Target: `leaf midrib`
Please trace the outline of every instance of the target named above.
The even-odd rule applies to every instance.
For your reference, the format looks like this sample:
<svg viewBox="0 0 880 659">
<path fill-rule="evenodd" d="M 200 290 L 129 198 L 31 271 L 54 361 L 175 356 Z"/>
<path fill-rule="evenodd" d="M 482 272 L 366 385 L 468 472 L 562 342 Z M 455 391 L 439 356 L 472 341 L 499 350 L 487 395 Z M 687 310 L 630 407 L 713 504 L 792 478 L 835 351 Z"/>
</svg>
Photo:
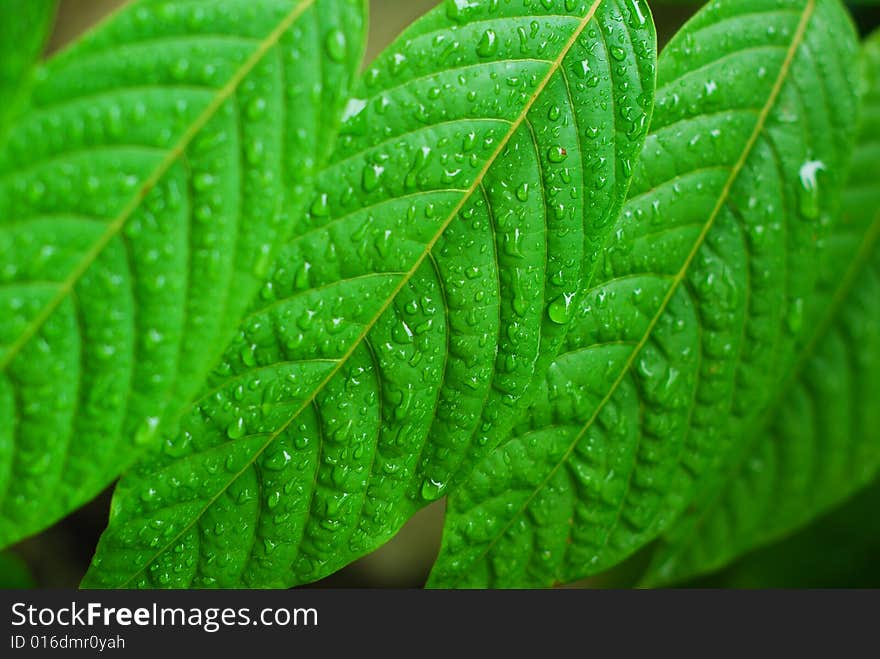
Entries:
<svg viewBox="0 0 880 659">
<path fill-rule="evenodd" d="M 669 303 L 683 281 L 693 261 L 713 226 L 764 127 L 786 80 L 793 60 L 804 38 L 806 28 L 815 9 L 816 0 L 807 0 L 784 60 L 767 100 L 761 110 L 754 128 L 728 178 L 710 215 L 681 268 L 675 276 L 668 290 L 642 336 L 607 393 L 599 403 L 590 419 L 583 425 L 559 460 L 544 479 L 535 487 L 527 499 L 487 546 L 470 563 L 486 556 L 511 527 L 570 457 L 575 449 L 630 371 L 636 359 L 651 337 L 656 326 L 665 313 Z M 615 519 L 610 528 L 616 527 L 625 503 L 623 498 Z M 602 547 L 606 546 L 612 534 L 610 530 Z M 629 482 L 624 491 L 629 491 Z M 630 480 L 633 472 L 629 473 Z"/>
<path fill-rule="evenodd" d="M 182 156 L 195 138 L 229 98 L 235 93 L 242 82 L 304 12 L 313 4 L 316 0 L 301 0 L 258 45 L 252 54 L 239 68 L 188 128 L 137 190 L 129 201 L 109 224 L 104 232 L 65 279 L 59 283 L 59 291 L 28 324 L 16 340 L 7 349 L 0 358 L 0 372 L 4 371 L 66 298 L 114 237 L 120 233 L 147 195 Z"/>
<path fill-rule="evenodd" d="M 594 16 L 603 0 L 594 0 L 589 9 L 549 67 L 547 72 L 530 97 L 515 120 L 511 122 L 508 130 L 468 188 L 440 226 L 419 257 L 387 298 L 385 302 L 364 327 L 360 334 L 340 358 L 337 364 L 301 404 L 288 421 L 269 435 L 268 439 L 216 494 L 207 501 L 198 514 L 167 542 L 162 545 L 133 575 L 120 584 L 120 589 L 127 586 L 196 523 L 230 485 L 236 481 L 256 460 L 299 416 L 306 408 L 313 404 L 317 396 L 341 370 L 378 321 L 428 257 L 449 226 L 471 197 L 479 188 L 492 166 L 504 151 L 515 133 L 526 120 L 529 113 L 553 77 L 561 68 L 563 61 Z"/>
</svg>

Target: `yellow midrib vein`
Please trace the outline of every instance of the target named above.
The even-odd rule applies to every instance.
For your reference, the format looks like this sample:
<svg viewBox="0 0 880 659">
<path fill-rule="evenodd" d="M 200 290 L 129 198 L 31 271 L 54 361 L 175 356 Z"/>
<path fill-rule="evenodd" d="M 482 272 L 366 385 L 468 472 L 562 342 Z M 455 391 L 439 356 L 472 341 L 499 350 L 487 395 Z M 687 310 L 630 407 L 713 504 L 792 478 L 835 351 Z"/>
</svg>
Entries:
<svg viewBox="0 0 880 659">
<path fill-rule="evenodd" d="M 193 526 L 219 497 L 227 487 L 243 474 L 278 436 L 290 426 L 344 366 L 378 321 L 418 270 L 448 227 L 480 185 L 493 164 L 503 152 L 554 75 L 560 68 L 565 58 L 594 16 L 603 0 L 594 0 L 588 11 L 549 67 L 548 71 L 498 144 L 469 187 L 463 193 L 460 199 L 444 221 L 413 265 L 405 274 L 399 283 L 342 356 L 338 363 L 316 387 L 310 395 L 281 427 L 269 434 L 267 440 L 229 481 L 227 485 L 210 498 L 189 523 L 161 548 L 136 572 L 119 587 L 125 587 L 163 552 Z"/>
<path fill-rule="evenodd" d="M 588 420 L 582 427 L 559 460 L 544 479 L 536 486 L 523 504 L 475 560 L 488 554 L 494 546 L 520 516 L 566 462 L 632 368 L 635 360 L 647 343 L 675 293 L 687 274 L 693 261 L 714 224 L 764 127 L 785 82 L 793 60 L 803 40 L 807 26 L 815 8 L 815 0 L 808 0 L 769 96 L 758 117 L 754 128 L 730 174 L 709 217 L 680 269 L 672 279 L 671 284 L 658 309 L 615 380 Z"/>
<path fill-rule="evenodd" d="M 64 300 L 114 237 L 122 231 L 126 223 L 140 206 L 147 194 L 155 187 L 176 161 L 178 161 L 194 139 L 228 99 L 234 94 L 244 79 L 263 58 L 269 50 L 277 44 L 281 37 L 315 0 L 303 0 L 282 19 L 274 30 L 267 36 L 203 110 L 138 189 L 130 200 L 110 223 L 100 237 L 84 255 L 67 277 L 59 283 L 57 292 L 42 308 L 0 358 L 0 371 L 4 371 L 27 343 L 32 339 Z"/>
</svg>

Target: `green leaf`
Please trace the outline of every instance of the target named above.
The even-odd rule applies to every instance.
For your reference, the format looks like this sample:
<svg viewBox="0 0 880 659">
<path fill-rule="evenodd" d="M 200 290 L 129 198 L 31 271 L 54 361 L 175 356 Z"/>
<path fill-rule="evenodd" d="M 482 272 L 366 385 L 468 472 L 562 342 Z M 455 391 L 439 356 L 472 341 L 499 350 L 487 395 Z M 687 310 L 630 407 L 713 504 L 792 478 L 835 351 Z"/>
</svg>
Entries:
<svg viewBox="0 0 880 659">
<path fill-rule="evenodd" d="M 721 588 L 880 588 L 880 564 L 876 558 L 880 553 L 880 517 L 877 512 L 880 501 L 880 482 L 876 482 L 840 507 L 830 512 L 795 534 L 781 541 L 746 555 L 720 573 L 686 584 L 690 586 Z"/>
<path fill-rule="evenodd" d="M 220 3 L 144 0 L 126 8 L 40 70 L 31 97 L 0 156 L 0 546 L 45 527 L 102 490 L 155 439 L 161 425 L 190 401 L 219 357 L 269 268 L 273 244 L 291 232 L 297 206 L 304 203 L 319 162 L 325 159 L 363 43 L 361 0 L 226 0 Z"/>
<path fill-rule="evenodd" d="M 288 586 L 318 579 L 382 544 L 420 507 L 437 498 L 508 430 L 542 361 L 549 361 L 563 337 L 575 295 L 588 275 L 589 254 L 603 241 L 628 188 L 632 165 L 646 133 L 655 72 L 653 24 L 643 3 L 617 0 L 535 2 L 449 1 L 414 24 L 369 68 L 349 104 L 342 138 L 320 182 L 306 225 L 284 249 L 277 268 L 204 394 L 160 456 L 120 481 L 110 519 L 85 586 Z"/>
<path fill-rule="evenodd" d="M 844 194 L 843 221 L 835 228 L 820 288 L 812 298 L 811 331 L 798 365 L 766 419 L 724 469 L 711 496 L 705 498 L 669 532 L 655 554 L 647 578 L 651 582 L 676 581 L 719 568 L 743 552 L 787 534 L 848 497 L 873 479 L 880 466 L 880 296 L 880 170 L 880 31 L 865 46 L 863 59 L 867 83 L 851 177 Z"/>
<path fill-rule="evenodd" d="M 35 582 L 26 563 L 17 556 L 9 552 L 0 553 L 0 589 L 8 590 L 11 589 L 27 589 L 35 587 Z"/>
<path fill-rule="evenodd" d="M 765 408 L 783 367 L 792 361 L 803 303 L 814 289 L 818 236 L 835 211 L 855 114 L 855 86 L 846 73 L 856 51 L 855 32 L 840 5 L 832 0 L 722 0 L 705 6 L 671 41 L 660 57 L 655 114 L 628 199 L 603 258 L 603 266 L 525 423 L 449 497 L 443 545 L 430 586 L 548 586 L 605 571 L 659 535 L 692 500 L 713 464 L 722 459 L 742 430 Z"/>
<path fill-rule="evenodd" d="M 22 100 L 29 85 L 31 73 L 42 52 L 46 40 L 49 35 L 55 14 L 57 0 L 30 0 L 26 3 L 19 0 L 0 0 L 0 98 L 3 102 L 0 106 L 0 145 L 5 138 L 8 123 Z"/>
</svg>

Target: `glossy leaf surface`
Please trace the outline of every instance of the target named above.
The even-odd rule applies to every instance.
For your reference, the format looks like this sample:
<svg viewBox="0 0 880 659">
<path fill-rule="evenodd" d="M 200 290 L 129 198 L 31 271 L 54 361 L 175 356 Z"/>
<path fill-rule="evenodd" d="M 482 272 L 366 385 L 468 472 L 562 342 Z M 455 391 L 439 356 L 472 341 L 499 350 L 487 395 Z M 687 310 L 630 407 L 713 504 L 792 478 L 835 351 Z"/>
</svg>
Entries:
<svg viewBox="0 0 880 659">
<path fill-rule="evenodd" d="M 116 492 L 112 516 L 84 585 L 93 586 L 288 586 L 318 579 L 387 541 L 418 508 L 438 498 L 505 434 L 524 405 L 533 378 L 555 354 L 571 317 L 575 296 L 592 269 L 592 260 L 625 196 L 634 163 L 647 129 L 655 71 L 653 26 L 645 5 L 628 1 L 449 1 L 411 26 L 365 74 L 348 105 L 342 139 L 322 176 L 306 223 L 286 247 L 275 270 L 196 407 L 184 419 L 180 434 L 169 438 L 163 454 L 125 477 Z"/>
<path fill-rule="evenodd" d="M 880 468 L 880 233 L 880 33 L 876 33 L 863 48 L 866 89 L 851 174 L 843 199 L 843 221 L 835 228 L 820 289 L 810 301 L 812 309 L 808 338 L 798 365 L 762 427 L 751 434 L 751 441 L 723 467 L 716 489 L 702 501 L 667 534 L 656 553 L 647 579 L 652 582 L 674 581 L 716 569 L 746 551 L 791 532 L 847 498 L 873 479 Z"/>
<path fill-rule="evenodd" d="M 855 124 L 855 83 L 850 72 L 857 48 L 852 26 L 839 3 L 826 0 L 722 0 L 708 4 L 671 41 L 660 57 L 655 113 L 627 203 L 604 255 L 598 276 L 525 423 L 475 470 L 467 484 L 450 495 L 443 546 L 429 585 L 437 587 L 548 586 L 604 571 L 655 538 L 698 496 L 713 469 L 766 408 L 784 370 L 791 362 L 804 319 L 804 305 L 814 289 L 821 238 L 834 212 Z"/>
<path fill-rule="evenodd" d="M 177 0 L 145 0 L 131 4 L 39 70 L 32 93 L 0 156 L 0 546 L 46 526 L 104 489 L 146 446 L 157 444 L 159 428 L 191 399 L 218 358 L 262 280 L 268 275 L 274 244 L 287 235 L 335 132 L 349 82 L 359 62 L 363 38 L 362 2 L 345 0 L 228 0 L 221 3 Z"/>
</svg>

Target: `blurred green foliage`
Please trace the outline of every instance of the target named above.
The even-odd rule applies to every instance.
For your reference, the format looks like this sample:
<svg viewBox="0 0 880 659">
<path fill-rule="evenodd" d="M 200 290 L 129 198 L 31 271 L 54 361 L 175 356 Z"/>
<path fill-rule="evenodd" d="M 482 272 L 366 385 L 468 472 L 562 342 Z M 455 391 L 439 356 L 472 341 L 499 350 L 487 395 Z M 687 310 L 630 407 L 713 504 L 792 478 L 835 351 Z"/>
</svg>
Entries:
<svg viewBox="0 0 880 659">
<path fill-rule="evenodd" d="M 880 588 L 880 515 L 876 514 L 880 506 L 880 480 L 868 489 L 804 529 L 787 538 L 751 553 L 720 572 L 686 584 L 695 587 L 738 588 Z"/>
</svg>

